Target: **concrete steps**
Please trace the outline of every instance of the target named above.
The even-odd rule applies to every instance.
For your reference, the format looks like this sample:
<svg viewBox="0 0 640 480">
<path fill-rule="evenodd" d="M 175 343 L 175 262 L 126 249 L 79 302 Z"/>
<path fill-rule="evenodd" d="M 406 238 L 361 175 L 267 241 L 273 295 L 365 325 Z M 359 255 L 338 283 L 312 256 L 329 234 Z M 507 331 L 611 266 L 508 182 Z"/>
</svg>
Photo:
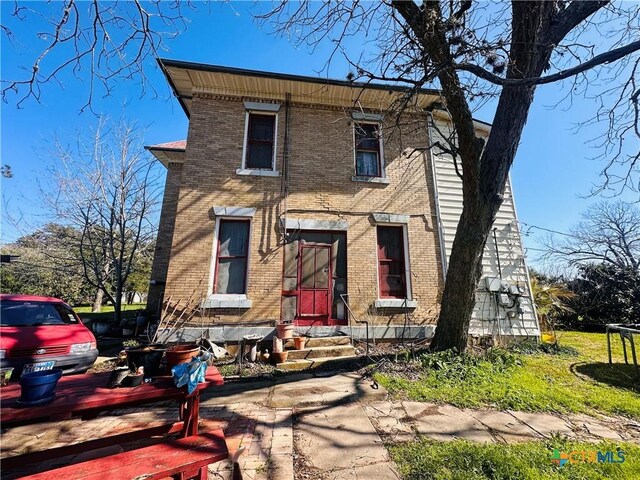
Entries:
<svg viewBox="0 0 640 480">
<path fill-rule="evenodd" d="M 354 348 L 351 344 L 351 339 L 346 336 L 330 336 L 326 337 L 308 337 L 306 343 L 305 348 L 301 350 L 295 350 L 293 339 L 286 340 L 283 345 L 288 353 L 287 362 L 277 364 L 277 368 L 289 371 L 298 371 L 316 368 L 322 365 L 358 358 Z"/>
<path fill-rule="evenodd" d="M 307 348 L 300 350 L 288 350 L 288 359 L 293 360 L 306 359 L 306 360 L 330 357 L 336 357 L 351 356 L 355 355 L 355 350 L 353 346 L 349 345 L 339 345 L 335 346 L 322 346 Z"/>
<path fill-rule="evenodd" d="M 323 365 L 342 362 L 350 360 L 357 359 L 358 355 L 349 355 L 351 356 L 327 357 L 315 358 L 310 360 L 302 359 L 289 360 L 286 362 L 277 364 L 276 368 L 287 371 L 299 371 L 317 368 Z"/>
<path fill-rule="evenodd" d="M 346 336 L 329 336 L 325 337 L 307 337 L 305 348 L 323 347 L 326 347 L 342 345 L 350 345 L 351 343 L 350 337 Z M 284 341 L 284 346 L 287 348 L 294 348 L 294 339 L 288 339 Z"/>
</svg>

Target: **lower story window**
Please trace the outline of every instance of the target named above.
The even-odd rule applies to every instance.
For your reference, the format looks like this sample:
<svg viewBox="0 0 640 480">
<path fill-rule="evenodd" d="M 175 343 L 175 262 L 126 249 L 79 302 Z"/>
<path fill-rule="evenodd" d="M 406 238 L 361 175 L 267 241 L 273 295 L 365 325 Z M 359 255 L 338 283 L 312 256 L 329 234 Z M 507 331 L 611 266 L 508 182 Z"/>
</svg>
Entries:
<svg viewBox="0 0 640 480">
<path fill-rule="evenodd" d="M 220 219 L 216 265 L 215 286 L 214 293 L 219 294 L 246 294 L 247 265 L 250 221 L 246 220 L 238 220 Z"/>
<path fill-rule="evenodd" d="M 380 298 L 406 298 L 407 291 L 406 287 L 405 268 L 404 237 L 403 226 L 378 226 L 377 231 L 378 253 L 378 263 Z"/>
</svg>

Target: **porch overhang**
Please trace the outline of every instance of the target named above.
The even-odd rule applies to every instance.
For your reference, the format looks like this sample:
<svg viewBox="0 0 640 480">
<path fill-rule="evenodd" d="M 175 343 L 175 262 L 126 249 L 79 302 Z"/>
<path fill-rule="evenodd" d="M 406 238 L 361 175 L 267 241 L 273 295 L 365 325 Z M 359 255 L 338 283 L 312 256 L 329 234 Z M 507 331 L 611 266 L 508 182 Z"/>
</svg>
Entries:
<svg viewBox="0 0 640 480">
<path fill-rule="evenodd" d="M 283 101 L 288 93 L 292 102 L 343 107 L 351 105 L 356 109 L 387 110 L 397 101 L 412 90 L 410 86 L 397 84 L 365 83 L 306 76 L 276 73 L 165 59 L 157 59 L 161 68 L 187 116 L 190 117 L 192 97 L 196 94 L 205 94 L 274 100 Z M 431 89 L 421 89 L 413 97 L 413 106 L 420 111 L 443 101 L 438 90 Z"/>
<path fill-rule="evenodd" d="M 148 151 L 166 167 L 168 168 L 169 163 L 184 163 L 186 148 L 186 140 L 180 140 L 182 141 L 177 141 L 147 146 L 143 147 Z"/>
</svg>

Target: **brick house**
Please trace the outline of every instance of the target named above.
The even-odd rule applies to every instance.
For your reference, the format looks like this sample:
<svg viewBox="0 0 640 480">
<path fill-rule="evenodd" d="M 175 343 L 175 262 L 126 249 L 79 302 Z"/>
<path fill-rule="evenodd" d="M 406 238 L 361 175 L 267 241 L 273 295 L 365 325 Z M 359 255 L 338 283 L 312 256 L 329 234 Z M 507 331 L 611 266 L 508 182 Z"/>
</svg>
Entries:
<svg viewBox="0 0 640 480">
<path fill-rule="evenodd" d="M 149 146 L 148 150 L 168 169 L 148 304 L 158 312 L 163 299 L 201 298 L 207 313 L 206 324 L 215 338 L 236 339 L 241 332 L 270 332 L 277 321 L 292 321 L 307 332 L 341 331 L 360 336 L 366 319 L 373 335 L 380 338 L 423 337 L 433 333 L 449 253 L 461 207 L 461 185 L 450 157 L 430 146 L 449 127 L 445 116 L 432 108 L 441 100 L 437 91 L 422 90 L 397 123 L 385 114 L 402 95 L 403 88 L 253 71 L 169 60 L 158 61 L 189 121 L 188 140 Z M 475 335 L 535 336 L 539 334 L 510 188 L 508 186 L 492 240 L 487 242 L 484 272 L 487 279 L 479 285 L 477 306 L 471 329 Z M 478 121 L 478 132 L 485 135 L 491 126 Z"/>
</svg>

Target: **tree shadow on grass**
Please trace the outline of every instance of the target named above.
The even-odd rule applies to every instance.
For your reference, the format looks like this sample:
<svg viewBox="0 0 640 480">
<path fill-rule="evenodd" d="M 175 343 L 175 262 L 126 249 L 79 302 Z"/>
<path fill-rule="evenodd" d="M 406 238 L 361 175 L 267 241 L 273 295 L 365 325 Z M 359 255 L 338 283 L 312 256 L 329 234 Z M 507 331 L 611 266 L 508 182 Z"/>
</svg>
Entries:
<svg viewBox="0 0 640 480">
<path fill-rule="evenodd" d="M 604 362 L 595 362 L 593 363 L 578 363 L 571 366 L 572 372 L 578 376 L 585 377 L 612 386 L 640 393 L 640 379 L 636 377 L 636 371 L 634 365 L 629 365 L 622 363 L 615 363 L 611 364 Z"/>
</svg>

